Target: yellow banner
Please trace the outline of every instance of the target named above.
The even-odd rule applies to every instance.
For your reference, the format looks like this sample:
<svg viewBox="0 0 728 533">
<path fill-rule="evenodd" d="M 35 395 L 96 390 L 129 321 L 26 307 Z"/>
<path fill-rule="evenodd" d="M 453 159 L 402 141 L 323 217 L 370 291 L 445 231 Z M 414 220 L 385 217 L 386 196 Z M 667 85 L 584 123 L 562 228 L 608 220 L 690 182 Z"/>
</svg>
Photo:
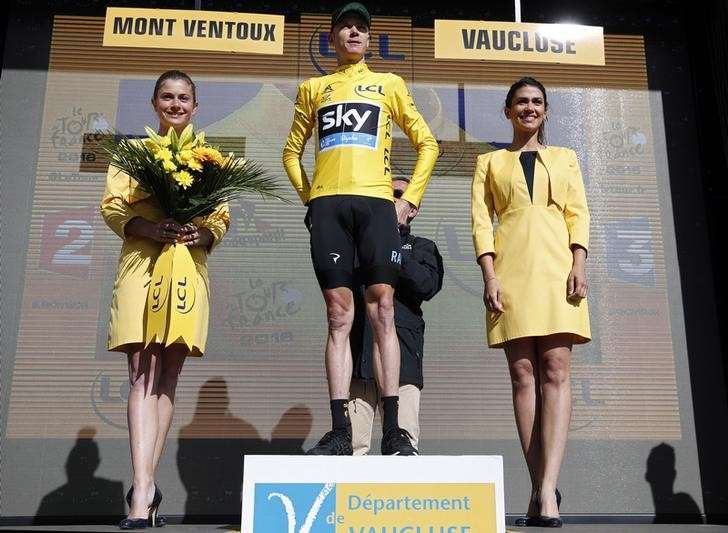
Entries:
<svg viewBox="0 0 728 533">
<path fill-rule="evenodd" d="M 594 65 L 605 65 L 603 27 L 562 24 L 544 24 L 474 21 L 448 20 L 435 20 L 435 59 L 469 59 L 536 62 Z"/>
<path fill-rule="evenodd" d="M 140 47 L 221 51 L 283 55 L 284 16 L 280 15 L 181 10 L 118 8 L 108 7 L 106 13 L 103 46 Z"/>
</svg>

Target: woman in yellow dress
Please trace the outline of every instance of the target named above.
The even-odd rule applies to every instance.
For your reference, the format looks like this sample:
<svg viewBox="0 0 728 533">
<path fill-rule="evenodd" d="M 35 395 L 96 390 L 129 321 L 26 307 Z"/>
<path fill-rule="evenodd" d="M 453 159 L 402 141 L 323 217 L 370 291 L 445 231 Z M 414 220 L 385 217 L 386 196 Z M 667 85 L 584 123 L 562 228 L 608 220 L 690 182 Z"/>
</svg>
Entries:
<svg viewBox="0 0 728 533">
<path fill-rule="evenodd" d="M 472 185 L 472 229 L 476 256 L 483 274 L 488 346 L 504 348 L 511 378 L 515 417 L 520 440 L 532 481 L 532 493 L 526 518 L 519 519 L 517 525 L 562 527 L 558 506 L 560 498 L 556 485 L 566 445 L 571 413 L 570 365 L 572 345 L 588 342 L 591 336 L 586 298 L 587 286 L 585 268 L 589 235 L 589 218 L 583 182 L 575 152 L 567 148 L 546 146 L 544 142 L 544 127 L 548 106 L 545 87 L 534 78 L 523 78 L 511 86 L 506 98 L 504 111 L 513 128 L 513 139 L 510 147 L 479 155 Z M 494 232 L 492 218 L 495 212 L 499 224 Z"/>
<path fill-rule="evenodd" d="M 127 353 L 130 387 L 127 412 L 134 483 L 126 497 L 130 507 L 129 515 L 118 525 L 122 529 L 139 529 L 160 524 L 155 518 L 162 496 L 154 483 L 154 475 L 172 419 L 177 382 L 186 356 L 201 356 L 204 351 L 207 334 L 209 307 L 209 287 L 206 263 L 207 255 L 223 236 L 229 226 L 229 211 L 226 203 L 205 218 L 199 217 L 183 226 L 165 217 L 152 196 L 141 189 L 133 178 L 111 167 L 107 175 L 106 188 L 100 209 L 105 222 L 123 241 L 112 298 L 108 343 L 108 350 Z M 191 352 L 185 344 L 175 343 L 165 346 L 155 342 L 144 348 L 143 343 L 147 292 L 155 262 L 165 244 L 176 242 L 188 245 L 197 270 L 197 302 L 200 306 L 198 323 Z M 152 105 L 159 119 L 159 134 L 165 134 L 173 127 L 179 134 L 189 124 L 197 109 L 195 85 L 185 72 L 169 71 L 160 76 L 154 88 Z"/>
</svg>

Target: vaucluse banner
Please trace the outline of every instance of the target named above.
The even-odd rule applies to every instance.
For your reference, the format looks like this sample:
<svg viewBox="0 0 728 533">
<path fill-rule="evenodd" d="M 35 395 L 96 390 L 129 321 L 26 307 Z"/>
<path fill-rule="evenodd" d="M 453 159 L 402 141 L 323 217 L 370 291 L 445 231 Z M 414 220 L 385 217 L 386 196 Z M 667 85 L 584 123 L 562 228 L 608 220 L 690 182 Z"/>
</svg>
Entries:
<svg viewBox="0 0 728 533">
<path fill-rule="evenodd" d="M 603 27 L 563 24 L 543 24 L 473 21 L 443 20 L 435 20 L 435 59 L 468 59 L 518 61 L 595 65 L 605 65 Z"/>
<path fill-rule="evenodd" d="M 131 8 L 107 8 L 105 23 L 103 46 L 144 47 L 239 52 L 282 55 L 283 51 L 284 25 L 284 16 L 278 15 L 181 10 L 135 9 Z"/>
</svg>

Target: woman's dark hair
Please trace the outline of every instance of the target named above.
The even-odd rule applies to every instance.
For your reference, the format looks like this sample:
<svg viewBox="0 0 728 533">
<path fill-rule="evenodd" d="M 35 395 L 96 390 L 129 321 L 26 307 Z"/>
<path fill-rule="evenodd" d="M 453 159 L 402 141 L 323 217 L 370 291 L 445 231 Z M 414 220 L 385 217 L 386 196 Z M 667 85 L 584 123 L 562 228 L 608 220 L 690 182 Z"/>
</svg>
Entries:
<svg viewBox="0 0 728 533">
<path fill-rule="evenodd" d="M 511 85 L 505 99 L 505 108 L 510 109 L 514 97 L 517 90 L 523 87 L 528 86 L 534 87 L 538 89 L 542 92 L 544 101 L 544 109 L 548 110 L 548 102 L 545 88 L 541 82 L 531 77 L 523 77 Z M 538 133 L 538 142 L 545 145 L 545 125 L 546 117 L 544 117 L 544 121 L 540 125 Z"/>
<path fill-rule="evenodd" d="M 192 90 L 193 102 L 196 102 L 196 87 L 190 76 L 183 72 L 178 70 L 169 70 L 160 75 L 156 82 L 152 100 L 155 100 L 163 83 L 168 80 L 184 80 L 189 84 Z"/>
</svg>

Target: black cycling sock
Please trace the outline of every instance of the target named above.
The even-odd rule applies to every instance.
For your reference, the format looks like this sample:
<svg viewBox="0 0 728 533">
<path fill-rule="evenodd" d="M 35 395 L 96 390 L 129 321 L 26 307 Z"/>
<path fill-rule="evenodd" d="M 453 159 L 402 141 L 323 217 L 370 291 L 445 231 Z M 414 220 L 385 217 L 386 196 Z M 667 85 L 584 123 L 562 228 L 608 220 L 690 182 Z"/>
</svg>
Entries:
<svg viewBox="0 0 728 533">
<path fill-rule="evenodd" d="M 330 405 L 332 418 L 332 429 L 349 429 L 351 425 L 348 412 L 348 399 L 336 399 L 330 401 Z"/>
<path fill-rule="evenodd" d="M 398 428 L 398 404 L 399 396 L 389 396 L 381 398 L 383 405 L 383 433 L 387 433 L 389 430 Z"/>
</svg>

